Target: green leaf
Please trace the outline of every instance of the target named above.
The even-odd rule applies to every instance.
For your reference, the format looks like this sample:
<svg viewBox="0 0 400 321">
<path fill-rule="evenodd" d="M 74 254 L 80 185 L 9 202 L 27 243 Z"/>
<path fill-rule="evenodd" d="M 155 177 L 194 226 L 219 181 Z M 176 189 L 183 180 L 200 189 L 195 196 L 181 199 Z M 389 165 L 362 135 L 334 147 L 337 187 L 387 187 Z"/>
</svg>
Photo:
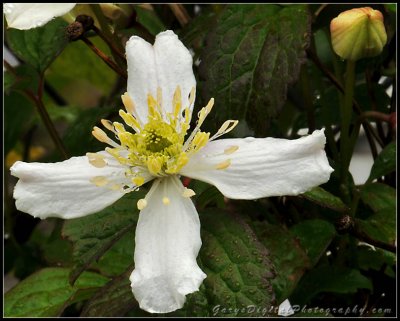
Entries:
<svg viewBox="0 0 400 321">
<path fill-rule="evenodd" d="M 179 37 L 186 47 L 190 47 L 194 49 L 196 53 L 204 47 L 204 41 L 207 34 L 211 25 L 214 23 L 216 14 L 211 7 L 207 7 L 201 14 L 190 20 L 188 24 L 183 27 L 179 34 Z"/>
<path fill-rule="evenodd" d="M 264 306 L 270 306 L 274 299 L 273 291 L 270 280 L 273 276 L 271 263 L 268 257 L 268 251 L 257 239 L 250 227 L 238 216 L 219 210 L 208 209 L 199 213 L 202 226 L 201 236 L 203 244 L 199 255 L 201 263 L 201 267 L 207 276 L 203 283 L 205 287 L 205 294 L 208 310 L 201 309 L 201 299 L 197 297 L 194 304 L 189 304 L 190 308 L 196 307 L 196 311 L 187 311 L 187 315 L 196 316 L 204 316 L 211 315 L 216 316 L 213 312 L 214 306 L 233 308 L 228 312 L 220 310 L 219 316 L 254 316 L 261 315 L 261 311 L 255 311 L 251 314 L 239 310 L 249 305 Z"/>
<path fill-rule="evenodd" d="M 124 235 L 102 256 L 100 258 L 96 264 L 92 266 L 99 270 L 102 274 L 106 275 L 113 276 L 119 275 L 125 271 L 126 267 L 133 263 L 133 256 L 135 245 L 135 230 L 136 226 L 135 226 Z M 136 206 L 135 200 L 132 205 Z"/>
<path fill-rule="evenodd" d="M 204 182 L 196 180 L 192 180 L 189 187 L 195 191 L 197 195 L 193 199 L 197 209 L 201 210 L 207 207 L 207 206 L 211 207 L 213 205 L 219 208 L 225 208 L 224 197 L 221 193 L 216 187 Z"/>
<path fill-rule="evenodd" d="M 137 21 L 141 24 L 154 36 L 163 31 L 165 31 L 165 26 L 158 16 L 156 12 L 152 10 L 135 5 L 135 10 L 137 14 Z"/>
<path fill-rule="evenodd" d="M 396 142 L 392 142 L 386 146 L 381 152 L 374 162 L 371 171 L 368 181 L 369 182 L 386 175 L 396 170 Z"/>
<path fill-rule="evenodd" d="M 297 80 L 301 65 L 305 60 L 305 48 L 309 46 L 310 30 L 310 17 L 306 5 L 295 5 L 283 6 L 267 4 L 241 5 L 232 4 L 226 6 L 222 13 L 218 16 L 216 24 L 207 37 L 200 64 L 201 94 L 205 102 L 214 96 L 218 112 L 213 115 L 216 119 L 208 121 L 218 126 L 228 119 L 246 120 L 248 126 L 256 131 L 257 135 L 264 135 L 269 119 L 276 115 L 286 100 L 288 85 Z"/>
<path fill-rule="evenodd" d="M 345 267 L 341 267 L 326 265 L 322 265 L 317 268 L 313 269 L 302 278 L 291 298 L 291 304 L 308 304 L 312 298 L 322 292 L 343 293 L 355 293 L 359 289 L 365 289 L 372 290 L 373 286 L 371 281 L 360 273 L 358 270 Z"/>
<path fill-rule="evenodd" d="M 395 278 L 395 274 L 391 267 L 396 267 L 396 254 L 377 248 L 373 249 L 369 246 L 362 246 L 357 249 L 356 256 L 358 265 L 360 269 L 368 271 L 370 269 L 377 271 L 381 271 L 382 267 L 385 265 L 387 265 L 385 272 L 388 276 Z"/>
<path fill-rule="evenodd" d="M 3 74 L 3 89 L 5 94 L 9 94 L 12 87 L 17 83 L 17 79 L 14 75 L 7 71 L 4 71 Z"/>
<path fill-rule="evenodd" d="M 269 280 L 272 276 L 270 263 L 267 256 L 268 252 L 257 240 L 249 226 L 238 217 L 216 209 L 201 211 L 200 216 L 202 227 L 202 246 L 199 256 L 199 263 L 202 269 L 207 275 L 199 291 L 188 295 L 184 307 L 178 311 L 164 315 L 167 316 L 201 316 L 216 315 L 214 306 L 233 308 L 229 314 L 219 309 L 220 316 L 237 315 L 250 315 L 237 310 L 241 307 L 251 305 L 269 306 L 273 299 L 273 295 Z M 104 287 L 98 291 L 85 307 L 82 316 L 123 316 L 130 309 L 129 316 L 150 316 L 138 308 L 137 303 L 132 294 L 129 282 L 129 275 L 133 268 L 129 267 L 125 273 L 115 278 Z M 252 315 L 261 315 L 260 311 L 255 311 Z"/>
<path fill-rule="evenodd" d="M 111 317 L 124 316 L 126 313 L 134 308 L 138 308 L 138 304 L 133 295 L 129 279 L 130 274 L 132 273 L 133 267 L 130 267 L 127 271 L 119 276 L 114 278 L 103 287 L 97 291 L 84 307 L 80 317 Z"/>
<path fill-rule="evenodd" d="M 83 111 L 77 116 L 77 120 L 71 125 L 67 133 L 63 138 L 64 143 L 71 156 L 78 156 L 85 155 L 88 151 L 92 152 L 96 152 L 100 150 L 104 150 L 106 146 L 104 143 L 100 143 L 99 141 L 95 139 L 91 133 L 94 126 L 101 126 L 99 121 L 103 118 L 107 118 L 113 111 L 117 112 L 117 108 L 91 108 Z"/>
<path fill-rule="evenodd" d="M 23 280 L 13 288 L 5 294 L 4 303 L 4 313 L 6 317 L 44 317 L 59 316 L 67 305 L 86 299 L 92 294 L 95 289 L 104 285 L 108 279 L 98 274 L 87 272 L 83 273 L 73 287 L 69 285 L 68 280 L 69 269 L 61 268 L 45 268 Z"/>
<path fill-rule="evenodd" d="M 391 3 L 387 4 L 384 4 L 386 8 L 395 13 L 396 13 L 396 11 L 397 7 L 395 3 Z"/>
<path fill-rule="evenodd" d="M 46 73 L 46 79 L 67 103 L 71 105 L 94 107 L 99 106 L 101 97 L 109 94 L 114 89 L 114 85 L 117 79 L 117 74 L 98 57 L 90 48 L 80 41 L 76 41 L 70 43 L 49 68 Z M 98 36 L 90 38 L 94 45 L 108 56 L 111 55 L 107 46 Z"/>
<path fill-rule="evenodd" d="M 127 233 L 135 229 L 138 217 L 137 200 L 144 197 L 143 192 L 134 192 L 125 196 L 107 208 L 96 214 L 76 219 L 66 221 L 63 227 L 62 234 L 73 242 L 73 252 L 75 263 L 70 275 L 70 282 L 73 283 L 79 275 L 95 261 L 98 259 Z M 133 258 L 133 251 L 128 258 L 127 263 L 130 264 Z M 107 275 L 111 275 L 113 271 L 108 271 Z"/>
<path fill-rule="evenodd" d="M 304 249 L 310 260 L 312 266 L 316 265 L 319 260 L 326 250 L 329 245 L 336 234 L 335 227 L 330 223 L 326 221 L 318 219 L 311 220 L 307 220 L 299 223 L 291 227 L 290 230 L 297 238 L 300 242 L 301 247 Z"/>
<path fill-rule="evenodd" d="M 4 117 L 6 121 L 4 123 L 4 154 L 6 155 L 16 144 L 21 137 L 26 131 L 32 123 L 35 108 L 33 103 L 25 96 L 21 93 L 12 90 L 9 94 L 4 95 Z"/>
<path fill-rule="evenodd" d="M 20 30 L 12 28 L 7 29 L 7 41 L 10 48 L 18 57 L 35 68 L 39 73 L 43 73 L 52 62 L 60 53 L 68 43 L 65 33 L 65 28 L 67 24 L 62 18 L 57 18 L 40 27 L 27 30 Z"/>
<path fill-rule="evenodd" d="M 320 187 L 315 187 L 309 191 L 306 192 L 299 196 L 309 200 L 323 207 L 326 207 L 336 211 L 343 212 L 350 210 L 348 208 L 342 201 L 339 197 L 333 195 L 322 188 Z"/>
<path fill-rule="evenodd" d="M 371 208 L 375 212 L 389 208 L 392 208 L 395 212 L 396 202 L 396 190 L 388 185 L 380 183 L 373 183 L 362 186 L 360 194 L 363 202 Z"/>
<path fill-rule="evenodd" d="M 301 247 L 299 242 L 291 232 L 284 228 L 278 225 L 269 224 L 265 222 L 255 222 L 253 225 L 259 239 L 270 252 L 271 254 L 271 260 L 276 271 L 276 277 L 271 281 L 275 290 L 277 302 L 280 303 L 290 296 L 290 295 L 295 288 L 298 282 L 308 268 L 310 268 L 310 261 L 303 249 Z"/>
<path fill-rule="evenodd" d="M 396 212 L 394 208 L 390 207 L 379 210 L 371 215 L 371 216 L 364 220 L 357 220 L 358 226 L 362 232 L 366 234 L 373 239 L 381 241 L 385 243 L 394 244 L 396 237 Z"/>
</svg>

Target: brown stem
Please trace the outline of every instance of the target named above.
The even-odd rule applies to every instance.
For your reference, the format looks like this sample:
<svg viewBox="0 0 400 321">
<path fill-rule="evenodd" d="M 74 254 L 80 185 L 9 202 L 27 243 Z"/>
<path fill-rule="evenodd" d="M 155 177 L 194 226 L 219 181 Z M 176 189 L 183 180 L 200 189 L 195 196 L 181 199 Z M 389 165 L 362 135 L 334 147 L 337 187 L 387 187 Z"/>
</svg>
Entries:
<svg viewBox="0 0 400 321">
<path fill-rule="evenodd" d="M 353 236 L 362 241 L 382 249 L 389 251 L 393 253 L 396 253 L 396 246 L 391 244 L 386 243 L 372 238 L 359 229 L 358 225 L 356 223 L 354 230 L 349 233 L 353 235 Z"/>
<path fill-rule="evenodd" d="M 390 115 L 381 112 L 375 111 L 368 111 L 363 113 L 359 116 L 362 118 L 372 118 L 376 120 L 384 121 L 385 122 L 389 122 L 390 120 Z"/>
<path fill-rule="evenodd" d="M 367 87 L 368 94 L 370 98 L 371 106 L 372 110 L 377 110 L 377 104 L 375 95 L 372 84 L 372 75 L 370 69 L 367 68 L 365 72 L 365 76 Z M 383 142 L 385 139 L 385 134 L 383 129 L 382 124 L 380 121 L 376 121 L 376 125 L 378 133 Z"/>
<path fill-rule="evenodd" d="M 127 73 L 121 69 L 114 63 L 110 57 L 109 57 L 95 46 L 90 40 L 85 37 L 81 37 L 80 40 L 81 40 L 97 55 L 111 68 L 121 76 L 126 79 L 127 79 Z"/>
<path fill-rule="evenodd" d="M 91 28 L 99 37 L 105 41 L 112 51 L 126 63 L 126 58 L 125 56 L 107 36 L 98 28 L 94 25 Z"/>
<path fill-rule="evenodd" d="M 42 73 L 39 78 L 39 83 L 37 95 L 28 89 L 21 90 L 29 99 L 33 101 L 41 118 L 55 145 L 64 158 L 68 160 L 68 155 L 64 146 L 45 107 L 42 100 L 44 78 Z M 6 69 L 19 79 L 19 77 L 14 69 L 8 62 L 4 60 L 3 62 Z"/>
<path fill-rule="evenodd" d="M 367 243 L 394 253 L 396 253 L 396 246 L 391 244 L 386 243 L 372 238 L 364 232 L 361 229 L 358 222 L 352 216 L 348 215 L 344 215 L 337 220 L 335 224 L 337 231 L 341 234 L 347 233 L 360 240 Z M 359 201 L 356 201 L 355 207 Z"/>
<path fill-rule="evenodd" d="M 189 23 L 190 19 L 191 19 L 188 13 L 182 4 L 178 4 L 174 3 L 176 4 L 168 4 L 168 5 L 172 11 L 182 27 Z"/>
<path fill-rule="evenodd" d="M 137 21 L 135 21 L 133 26 L 134 26 L 143 38 L 150 43 L 154 43 L 155 39 L 155 36 L 145 27 L 139 22 Z"/>
<path fill-rule="evenodd" d="M 319 5 L 321 6 L 315 11 L 314 16 L 316 19 L 318 16 L 321 12 L 321 11 L 325 9 L 329 4 L 321 4 L 323 5 Z"/>
</svg>

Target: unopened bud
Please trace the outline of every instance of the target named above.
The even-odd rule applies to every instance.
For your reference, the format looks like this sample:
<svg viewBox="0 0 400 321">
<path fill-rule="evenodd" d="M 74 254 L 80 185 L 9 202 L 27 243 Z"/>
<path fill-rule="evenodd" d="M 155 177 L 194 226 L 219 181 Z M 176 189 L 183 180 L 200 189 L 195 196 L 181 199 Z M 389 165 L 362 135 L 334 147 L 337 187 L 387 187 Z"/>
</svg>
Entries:
<svg viewBox="0 0 400 321">
<path fill-rule="evenodd" d="M 347 233 L 347 232 L 351 231 L 354 227 L 354 222 L 353 218 L 348 215 L 344 215 L 336 221 L 336 230 L 341 234 Z"/>
<path fill-rule="evenodd" d="M 81 23 L 84 29 L 84 31 L 87 31 L 91 29 L 94 24 L 94 21 L 92 17 L 87 15 L 79 15 L 76 17 L 76 21 Z"/>
<path fill-rule="evenodd" d="M 84 29 L 81 23 L 75 21 L 67 26 L 66 29 L 66 35 L 69 40 L 72 41 L 78 40 L 83 34 L 84 33 Z"/>
<path fill-rule="evenodd" d="M 375 56 L 380 54 L 387 41 L 387 36 L 383 21 L 383 16 L 381 12 L 368 7 L 358 8 L 345 11 L 331 21 L 330 28 L 332 45 L 334 50 L 337 55 L 344 59 L 355 61 L 362 58 Z"/>
</svg>

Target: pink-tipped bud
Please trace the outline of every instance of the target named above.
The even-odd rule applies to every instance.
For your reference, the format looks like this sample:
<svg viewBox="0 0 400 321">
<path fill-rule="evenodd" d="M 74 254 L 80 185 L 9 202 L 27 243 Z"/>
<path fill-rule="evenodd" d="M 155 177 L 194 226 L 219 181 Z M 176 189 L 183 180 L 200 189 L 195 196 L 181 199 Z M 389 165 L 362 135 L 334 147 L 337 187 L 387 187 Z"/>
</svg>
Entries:
<svg viewBox="0 0 400 321">
<path fill-rule="evenodd" d="M 362 58 L 375 56 L 380 54 L 387 41 L 387 36 L 383 21 L 383 16 L 381 12 L 368 7 L 358 8 L 345 11 L 331 21 L 330 28 L 332 45 L 334 50 L 337 55 L 344 59 L 355 61 Z"/>
</svg>

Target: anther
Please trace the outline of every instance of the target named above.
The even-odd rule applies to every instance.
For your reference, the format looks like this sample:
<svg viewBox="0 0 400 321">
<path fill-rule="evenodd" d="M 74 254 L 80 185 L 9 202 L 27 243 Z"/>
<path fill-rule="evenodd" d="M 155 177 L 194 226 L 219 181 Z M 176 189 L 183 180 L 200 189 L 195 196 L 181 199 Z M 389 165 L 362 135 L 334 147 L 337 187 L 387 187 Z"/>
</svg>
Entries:
<svg viewBox="0 0 400 321">
<path fill-rule="evenodd" d="M 184 192 L 183 190 L 182 196 L 186 198 L 189 198 L 195 195 L 195 192 L 191 189 L 185 187 Z"/>
<path fill-rule="evenodd" d="M 169 198 L 165 196 L 165 198 L 164 196 L 162 200 L 164 205 L 169 205 L 170 203 L 170 199 Z"/>
<path fill-rule="evenodd" d="M 229 155 L 233 153 L 239 149 L 239 146 L 232 146 L 230 147 L 229 147 L 224 150 L 224 154 L 227 155 Z"/>
<path fill-rule="evenodd" d="M 104 186 L 108 184 L 108 181 L 106 177 L 102 176 L 97 176 L 90 179 L 91 184 L 92 183 L 99 187 Z"/>
<path fill-rule="evenodd" d="M 228 168 L 231 164 L 231 160 L 229 159 L 226 160 L 216 165 L 215 169 L 220 170 L 222 170 Z"/>
<path fill-rule="evenodd" d="M 86 153 L 87 158 L 88 156 L 89 162 L 89 163 L 98 168 L 102 168 L 106 166 L 107 164 L 105 161 L 103 156 L 99 154 L 93 153 Z"/>
<path fill-rule="evenodd" d="M 138 200 L 137 204 L 137 208 L 140 210 L 144 209 L 147 205 L 147 201 L 145 199 L 141 199 L 139 200 Z"/>
</svg>

